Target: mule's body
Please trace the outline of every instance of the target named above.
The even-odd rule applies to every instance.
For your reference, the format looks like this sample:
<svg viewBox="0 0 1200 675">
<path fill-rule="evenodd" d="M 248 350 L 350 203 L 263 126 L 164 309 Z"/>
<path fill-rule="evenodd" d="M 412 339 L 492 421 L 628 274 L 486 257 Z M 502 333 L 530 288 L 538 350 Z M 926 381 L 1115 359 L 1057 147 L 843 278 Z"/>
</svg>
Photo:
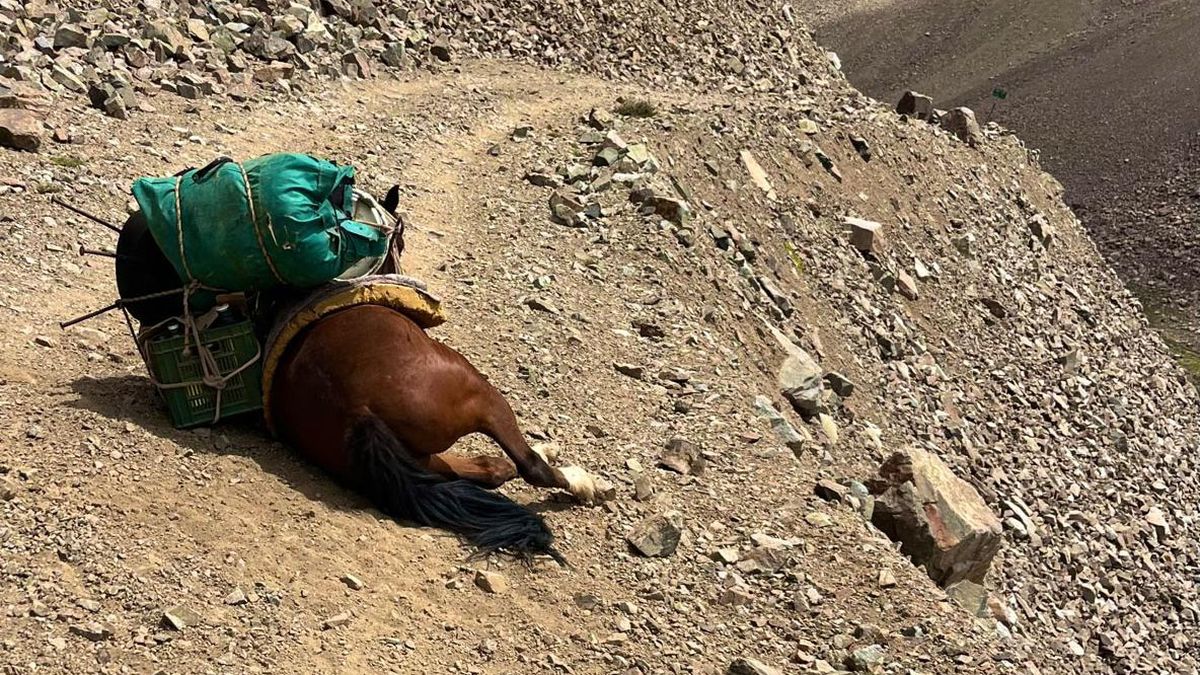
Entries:
<svg viewBox="0 0 1200 675">
<path fill-rule="evenodd" d="M 457 532 L 484 551 L 503 549 L 521 554 L 546 553 L 556 556 L 550 532 L 540 517 L 491 489 L 519 475 L 533 486 L 566 489 L 585 502 L 596 498 L 596 481 L 579 467 L 551 468 L 545 455 L 526 444 L 512 411 L 500 393 L 457 352 L 429 338 L 420 327 L 402 313 L 378 305 L 352 306 L 318 319 L 290 342 L 270 385 L 270 410 L 275 431 L 303 456 L 366 495 L 387 514 Z M 136 215 L 124 227 L 118 248 L 117 271 L 119 291 L 125 300 L 177 290 L 183 284 L 147 230 L 144 219 Z M 144 325 L 182 314 L 182 293 L 129 303 L 128 308 Z M 459 438 L 478 432 L 491 437 L 512 460 L 501 457 L 470 457 L 447 452 Z M 265 320 L 275 319 L 278 308 L 302 297 L 307 290 L 285 288 L 259 295 L 255 302 Z M 403 246 L 403 230 L 398 224 L 390 253 L 379 273 L 396 273 Z M 398 200 L 398 187 L 391 188 L 381 205 L 394 216 Z"/>
<path fill-rule="evenodd" d="M 384 307 L 365 305 L 342 310 L 317 321 L 290 345 L 272 385 L 272 416 L 279 435 L 306 458 L 370 496 L 379 508 L 392 515 L 456 531 L 484 549 L 506 548 L 525 553 L 549 552 L 550 535 L 539 517 L 497 493 L 484 491 L 483 487 L 495 487 L 518 475 L 534 486 L 566 489 L 586 501 L 594 498 L 594 481 L 579 468 L 554 468 L 527 444 L 504 397 L 460 354 L 431 338 L 405 315 Z M 512 461 L 499 457 L 470 457 L 446 452 L 459 438 L 477 432 L 494 439 Z"/>
</svg>

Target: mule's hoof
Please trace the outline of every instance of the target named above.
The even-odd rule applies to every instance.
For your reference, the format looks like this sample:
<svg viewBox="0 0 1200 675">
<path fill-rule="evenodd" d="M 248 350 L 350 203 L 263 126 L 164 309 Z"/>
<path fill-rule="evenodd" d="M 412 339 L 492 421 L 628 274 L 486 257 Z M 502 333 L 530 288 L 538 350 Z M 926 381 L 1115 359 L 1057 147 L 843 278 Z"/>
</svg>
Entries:
<svg viewBox="0 0 1200 675">
<path fill-rule="evenodd" d="M 584 504 L 592 504 L 611 500 L 615 495 L 615 487 L 604 479 L 594 477 L 581 467 L 575 466 L 569 466 L 559 470 L 568 483 L 568 489 L 575 498 Z"/>
<path fill-rule="evenodd" d="M 533 452 L 540 456 L 546 463 L 553 465 L 557 460 L 560 454 L 561 449 L 558 443 L 554 442 L 542 442 L 532 447 Z"/>
<path fill-rule="evenodd" d="M 568 466 L 559 470 L 568 483 L 568 490 L 575 498 L 584 503 L 589 504 L 595 502 L 597 489 L 594 478 L 585 470 L 577 466 Z"/>
</svg>

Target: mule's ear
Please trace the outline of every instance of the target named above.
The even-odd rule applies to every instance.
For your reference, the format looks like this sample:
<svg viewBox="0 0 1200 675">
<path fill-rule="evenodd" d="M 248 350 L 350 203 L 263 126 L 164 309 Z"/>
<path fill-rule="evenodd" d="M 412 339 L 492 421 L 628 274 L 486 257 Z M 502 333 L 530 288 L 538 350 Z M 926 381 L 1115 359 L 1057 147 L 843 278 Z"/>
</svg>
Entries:
<svg viewBox="0 0 1200 675">
<path fill-rule="evenodd" d="M 399 203 L 399 185 L 394 185 L 387 193 L 381 204 L 381 205 L 386 211 L 394 216 Z"/>
</svg>

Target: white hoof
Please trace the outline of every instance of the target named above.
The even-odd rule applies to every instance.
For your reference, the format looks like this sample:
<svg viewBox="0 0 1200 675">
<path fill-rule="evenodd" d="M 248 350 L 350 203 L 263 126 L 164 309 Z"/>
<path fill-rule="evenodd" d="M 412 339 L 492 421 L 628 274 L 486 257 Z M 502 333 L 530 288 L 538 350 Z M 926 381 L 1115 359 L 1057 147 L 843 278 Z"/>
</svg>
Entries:
<svg viewBox="0 0 1200 675">
<path fill-rule="evenodd" d="M 559 469 L 569 485 L 568 489 L 575 498 L 584 503 L 590 504 L 596 502 L 599 495 L 598 487 L 595 479 L 583 468 L 576 466 L 570 466 Z"/>
<path fill-rule="evenodd" d="M 557 461 L 560 453 L 560 447 L 558 443 L 554 442 L 542 442 L 532 447 L 532 450 L 546 462 L 552 465 Z"/>
</svg>

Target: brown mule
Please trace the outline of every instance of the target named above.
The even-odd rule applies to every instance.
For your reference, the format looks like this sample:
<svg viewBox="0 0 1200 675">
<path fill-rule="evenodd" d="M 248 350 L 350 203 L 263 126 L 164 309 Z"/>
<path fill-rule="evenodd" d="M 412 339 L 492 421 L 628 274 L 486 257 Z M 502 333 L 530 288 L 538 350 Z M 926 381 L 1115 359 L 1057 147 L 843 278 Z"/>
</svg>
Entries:
<svg viewBox="0 0 1200 675">
<path fill-rule="evenodd" d="M 403 314 L 381 306 L 364 305 L 338 311 L 315 322 L 290 345 L 271 385 L 272 417 L 279 436 L 311 461 L 367 495 L 384 513 L 459 533 L 483 552 L 505 550 L 520 554 L 547 553 L 561 560 L 552 547 L 552 536 L 541 517 L 499 493 L 488 491 L 519 475 L 533 486 L 566 489 L 585 503 L 596 499 L 596 481 L 580 467 L 552 468 L 543 453 L 530 447 L 521 433 L 513 413 L 503 396 L 459 353 L 428 337 L 421 328 Z M 459 438 L 479 432 L 494 440 L 513 461 L 498 457 L 470 457 L 446 452 Z"/>
</svg>

